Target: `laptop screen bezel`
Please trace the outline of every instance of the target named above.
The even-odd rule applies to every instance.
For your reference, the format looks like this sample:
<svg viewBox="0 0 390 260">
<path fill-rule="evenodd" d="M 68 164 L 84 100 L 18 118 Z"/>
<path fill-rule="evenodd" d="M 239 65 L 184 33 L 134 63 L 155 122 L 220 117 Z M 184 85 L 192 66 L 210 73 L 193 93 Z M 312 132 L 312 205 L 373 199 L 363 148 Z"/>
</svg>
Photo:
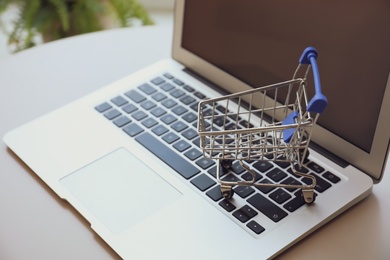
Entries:
<svg viewBox="0 0 390 260">
<path fill-rule="evenodd" d="M 383 176 L 385 166 L 389 151 L 390 139 L 390 73 L 389 75 L 374 136 L 371 151 L 367 152 L 328 130 L 318 125 L 316 126 L 312 136 L 312 141 L 372 177 L 375 182 L 379 182 Z M 185 9 L 185 0 L 177 0 L 175 4 L 174 29 L 172 57 L 186 67 L 222 88 L 227 92 L 232 93 L 251 89 L 251 87 L 243 82 L 186 49 L 182 45 L 182 33 L 184 21 Z"/>
</svg>

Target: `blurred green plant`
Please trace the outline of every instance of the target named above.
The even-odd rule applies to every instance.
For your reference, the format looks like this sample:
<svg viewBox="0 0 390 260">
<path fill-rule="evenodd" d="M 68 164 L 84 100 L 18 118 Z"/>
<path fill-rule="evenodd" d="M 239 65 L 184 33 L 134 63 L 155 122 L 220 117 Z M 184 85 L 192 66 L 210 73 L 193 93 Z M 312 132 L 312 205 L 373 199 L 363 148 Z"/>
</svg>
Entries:
<svg viewBox="0 0 390 260">
<path fill-rule="evenodd" d="M 8 37 L 8 45 L 13 46 L 13 51 L 16 52 L 37 45 L 37 36 L 41 36 L 44 42 L 50 41 L 74 35 L 97 31 L 104 29 L 107 23 L 113 23 L 120 27 L 125 27 L 130 26 L 137 21 L 143 25 L 149 25 L 154 23 L 147 12 L 137 0 L 0 0 L 0 15 L 10 8 L 15 8 L 18 12 L 12 28 L 9 32 L 5 31 Z"/>
</svg>

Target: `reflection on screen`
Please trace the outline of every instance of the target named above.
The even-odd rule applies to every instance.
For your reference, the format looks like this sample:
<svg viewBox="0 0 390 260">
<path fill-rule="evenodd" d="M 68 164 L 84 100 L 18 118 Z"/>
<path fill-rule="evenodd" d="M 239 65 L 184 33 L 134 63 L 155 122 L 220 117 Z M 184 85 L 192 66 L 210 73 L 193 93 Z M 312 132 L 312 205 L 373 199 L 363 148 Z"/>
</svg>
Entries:
<svg viewBox="0 0 390 260">
<path fill-rule="evenodd" d="M 299 0 L 290 1 L 256 0 L 239 1 L 235 0 L 186 0 L 185 10 L 192 10 L 185 15 L 182 46 L 195 54 L 252 86 L 257 87 L 291 79 L 302 51 L 308 46 L 314 46 L 319 52 L 318 62 L 323 90 L 329 101 L 329 106 L 320 118 L 319 124 L 366 151 L 370 151 L 380 108 L 390 68 L 390 0 L 337 0 L 321 1 Z"/>
</svg>

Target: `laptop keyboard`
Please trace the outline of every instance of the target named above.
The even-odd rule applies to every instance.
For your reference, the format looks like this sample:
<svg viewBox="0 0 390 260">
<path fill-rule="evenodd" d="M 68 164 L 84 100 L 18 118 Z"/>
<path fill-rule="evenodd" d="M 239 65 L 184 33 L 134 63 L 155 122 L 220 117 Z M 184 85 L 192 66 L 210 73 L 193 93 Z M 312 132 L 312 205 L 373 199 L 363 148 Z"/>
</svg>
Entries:
<svg viewBox="0 0 390 260">
<path fill-rule="evenodd" d="M 204 194 L 206 198 L 212 201 L 237 220 L 245 225 L 249 231 L 258 234 L 262 233 L 265 229 L 262 224 L 253 219 L 259 214 L 263 214 L 274 222 L 278 222 L 305 204 L 301 190 L 270 187 L 237 186 L 233 188 L 235 195 L 242 201 L 238 204 L 236 199 L 224 199 L 220 191 L 220 187 L 216 178 L 216 161 L 205 158 L 199 146 L 200 141 L 196 130 L 198 102 L 207 97 L 202 93 L 197 91 L 192 87 L 168 73 L 156 77 L 150 81 L 100 104 L 95 107 L 97 111 L 163 161 L 173 169 L 182 177 Z M 312 180 L 294 175 L 289 164 L 284 162 L 252 161 L 247 163 L 256 173 L 256 182 L 262 183 L 303 184 L 310 184 Z M 327 190 L 340 181 L 339 177 L 326 170 L 314 162 L 307 160 L 300 170 L 314 176 L 318 182 L 315 188 L 316 196 Z M 252 175 L 243 169 L 238 161 L 234 161 L 229 172 L 221 174 L 223 181 L 252 180 Z M 240 119 L 239 124 L 247 126 L 248 122 Z"/>
</svg>

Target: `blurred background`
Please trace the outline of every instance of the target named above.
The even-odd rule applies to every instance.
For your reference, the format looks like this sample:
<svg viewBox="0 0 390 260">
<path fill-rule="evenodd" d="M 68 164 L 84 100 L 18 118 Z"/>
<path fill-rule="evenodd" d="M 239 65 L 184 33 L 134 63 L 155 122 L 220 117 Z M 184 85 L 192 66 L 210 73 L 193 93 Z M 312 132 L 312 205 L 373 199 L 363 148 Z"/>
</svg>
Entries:
<svg viewBox="0 0 390 260">
<path fill-rule="evenodd" d="M 103 30 L 131 26 L 141 26 L 150 24 L 150 20 L 155 25 L 171 25 L 173 22 L 173 16 L 174 0 L 119 0 L 110 2 L 118 2 L 120 7 L 121 2 L 133 3 L 140 4 L 141 8 L 144 13 L 140 14 L 139 7 L 136 11 L 132 10 L 130 16 L 135 16 L 129 18 L 129 23 L 125 22 L 111 21 L 108 19 L 104 19 L 105 27 Z M 24 23 L 26 19 L 25 20 L 26 15 L 20 16 L 20 14 L 23 10 L 19 7 L 26 3 L 31 4 L 33 0 L 20 1 L 22 0 L 0 0 L 0 59 L 3 59 L 11 55 L 20 49 L 25 49 L 26 45 L 18 44 L 9 45 L 10 34 L 15 27 L 15 23 L 21 16 Z M 48 37 L 38 33 L 33 35 L 33 45 L 39 45 L 52 39 L 43 39 Z M 63 17 L 57 9 L 52 11 L 55 15 Z M 18 36 L 22 35 L 25 40 L 27 32 L 21 32 Z M 75 3 L 81 0 L 65 0 L 67 1 Z M 62 35 L 63 36 L 54 36 L 54 40 L 57 38 L 67 37 Z M 49 1 L 39 0 L 42 8 L 42 3 Z M 40 17 L 46 17 L 44 13 L 40 13 Z M 2 6 L 6 6 L 5 10 L 1 11 Z M 75 19 L 69 17 L 69 20 L 75 21 Z M 102 2 L 108 2 L 107 0 L 102 0 Z M 40 19 L 38 14 L 36 19 Z M 76 35 L 81 32 L 75 32 Z M 83 15 L 84 18 L 87 15 Z"/>
</svg>

